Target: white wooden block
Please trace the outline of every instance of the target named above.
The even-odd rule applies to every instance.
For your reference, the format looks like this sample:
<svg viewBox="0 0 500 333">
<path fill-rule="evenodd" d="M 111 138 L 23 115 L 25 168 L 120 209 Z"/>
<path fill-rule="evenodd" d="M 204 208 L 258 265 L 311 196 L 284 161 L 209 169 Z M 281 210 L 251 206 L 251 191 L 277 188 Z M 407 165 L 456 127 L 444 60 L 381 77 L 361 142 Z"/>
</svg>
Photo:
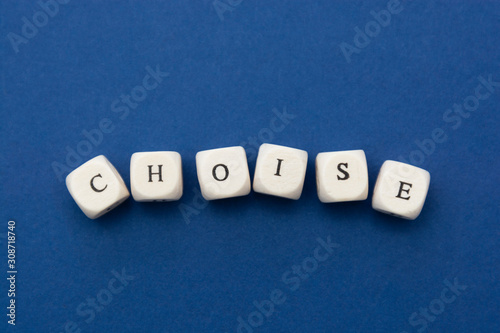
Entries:
<svg viewBox="0 0 500 333">
<path fill-rule="evenodd" d="M 334 202 L 355 201 L 365 200 L 368 195 L 368 171 L 365 153 L 363 150 L 351 150 L 347 151 L 342 151 L 321 153 L 317 155 L 316 162 L 316 175 L 318 196 L 321 202 L 328 203 Z"/>
<path fill-rule="evenodd" d="M 95 219 L 112 210 L 126 200 L 130 194 L 122 178 L 113 165 L 108 160 L 105 156 L 101 155 L 88 161 L 70 173 L 66 178 L 66 185 L 71 195 L 77 204 L 89 219 Z"/>
<path fill-rule="evenodd" d="M 428 171 L 408 164 L 390 160 L 384 162 L 381 168 L 375 185 L 372 202 L 373 209 L 388 214 L 407 219 L 412 220 L 416 219 L 419 215 L 425 202 L 430 182 L 430 175 Z"/>
<path fill-rule="evenodd" d="M 212 200 L 243 196 L 248 195 L 251 190 L 251 186 L 247 158 L 244 148 L 240 146 L 231 147 L 208 150 L 198 152 L 196 156 L 196 161 L 197 173 L 202 195 L 207 200 Z"/>
<path fill-rule="evenodd" d="M 255 192 L 287 198 L 297 200 L 301 197 L 307 166 L 308 154 L 306 151 L 278 145 L 268 144 L 261 144 L 257 159 L 253 187 Z"/>
<path fill-rule="evenodd" d="M 182 197 L 183 191 L 183 180 L 181 154 L 171 151 L 158 151 L 156 152 L 139 152 L 132 155 L 130 163 L 130 179 L 132 195 L 135 201 L 143 202 L 150 201 L 171 201 L 178 200 Z"/>
</svg>

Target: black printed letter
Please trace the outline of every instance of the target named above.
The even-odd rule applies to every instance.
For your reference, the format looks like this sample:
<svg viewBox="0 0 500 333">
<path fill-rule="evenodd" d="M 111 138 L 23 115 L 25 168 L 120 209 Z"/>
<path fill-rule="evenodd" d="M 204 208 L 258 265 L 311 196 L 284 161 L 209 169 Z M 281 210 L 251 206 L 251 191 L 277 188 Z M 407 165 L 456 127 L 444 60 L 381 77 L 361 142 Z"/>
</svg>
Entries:
<svg viewBox="0 0 500 333">
<path fill-rule="evenodd" d="M 402 192 L 407 192 L 405 193 L 409 194 L 410 189 L 412 186 L 412 184 L 400 181 L 400 185 L 397 197 L 405 200 L 409 200 L 410 198 L 410 196 L 406 197 L 403 197 L 401 196 Z M 405 185 L 409 185 L 409 188 L 405 189 L 403 189 L 404 184 Z"/>
<path fill-rule="evenodd" d="M 229 171 L 227 166 L 223 164 L 219 164 L 213 167 L 212 174 L 215 180 L 216 179 L 218 181 L 223 181 L 227 179 L 229 175 Z M 225 171 L 225 175 L 224 178 L 220 179 L 217 176 L 217 175 L 216 171 L 218 167 L 223 167 Z"/>
<path fill-rule="evenodd" d="M 100 190 L 95 187 L 93 183 L 94 179 L 98 177 L 101 178 L 102 178 L 101 174 L 99 174 L 95 176 L 91 179 L 90 184 L 91 188 L 96 192 L 100 192 L 104 191 L 107 187 L 107 184 L 104 188 L 100 189 Z"/>
<path fill-rule="evenodd" d="M 337 167 L 338 170 L 344 174 L 344 176 L 342 179 L 341 177 L 337 175 L 337 179 L 340 180 L 346 180 L 350 178 L 350 177 L 349 173 L 345 170 L 341 169 L 341 166 L 345 166 L 346 170 L 348 167 L 348 163 L 339 163 Z"/>
<path fill-rule="evenodd" d="M 153 165 L 148 165 L 149 171 L 149 182 L 153 182 L 152 180 L 152 176 L 154 175 L 158 175 L 159 177 L 159 182 L 163 182 L 162 177 L 162 165 L 158 165 L 158 170 L 160 170 L 156 173 L 153 173 L 152 170 Z"/>
<path fill-rule="evenodd" d="M 280 173 L 281 168 L 281 164 L 283 161 L 283 159 L 276 159 L 278 160 L 278 164 L 277 169 L 275 176 L 281 176 Z"/>
</svg>

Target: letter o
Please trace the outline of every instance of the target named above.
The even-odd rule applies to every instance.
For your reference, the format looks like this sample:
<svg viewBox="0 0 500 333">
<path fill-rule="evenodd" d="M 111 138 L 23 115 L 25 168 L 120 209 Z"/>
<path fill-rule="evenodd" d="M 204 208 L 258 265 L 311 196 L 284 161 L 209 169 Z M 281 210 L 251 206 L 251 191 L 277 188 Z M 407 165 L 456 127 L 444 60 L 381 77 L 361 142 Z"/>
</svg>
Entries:
<svg viewBox="0 0 500 333">
<path fill-rule="evenodd" d="M 131 94 L 132 98 L 137 102 L 141 102 L 142 101 L 147 97 L 147 93 L 145 89 L 141 86 L 137 86 L 132 89 Z"/>
<path fill-rule="evenodd" d="M 77 144 L 77 152 L 81 155 L 85 156 L 90 154 L 91 153 L 93 149 L 93 148 L 89 141 L 83 140 Z M 82 150 L 84 149 L 85 146 L 86 148 L 86 150 Z"/>
<path fill-rule="evenodd" d="M 41 11 L 37 11 L 33 16 L 33 22 L 36 26 L 40 28 L 44 26 L 48 23 L 48 17 L 46 13 Z M 37 18 L 41 17 L 42 19 L 42 21 L 41 21 Z"/>
<path fill-rule="evenodd" d="M 263 319 L 264 321 L 262 314 L 259 312 L 255 311 L 251 313 L 250 313 L 248 317 L 248 322 L 251 326 L 256 327 L 261 326 L 263 323 Z M 256 318 L 256 321 L 254 321 L 254 318 Z"/>
<path fill-rule="evenodd" d="M 440 314 L 444 311 L 445 307 L 444 302 L 439 299 L 435 299 L 430 303 L 429 307 L 430 311 L 435 315 L 439 315 Z M 436 310 L 436 306 L 437 304 L 437 308 Z"/>
<path fill-rule="evenodd" d="M 234 7 L 238 6 L 243 0 L 227 0 L 228 4 Z"/>
<path fill-rule="evenodd" d="M 97 299 L 101 305 L 107 305 L 113 300 L 113 296 L 112 294 L 109 290 L 105 289 L 102 289 L 97 295 Z M 103 295 L 106 295 L 106 300 L 103 299 Z"/>
<path fill-rule="evenodd" d="M 229 174 L 229 171 L 227 166 L 223 164 L 216 164 L 212 170 L 212 172 L 213 178 L 217 180 L 218 181 L 224 181 L 228 178 Z M 218 178 L 217 173 L 217 168 L 219 167 L 223 167 L 225 171 L 225 175 L 223 179 Z"/>
<path fill-rule="evenodd" d="M 268 128 L 264 128 L 260 130 L 258 134 L 258 138 L 263 142 L 268 142 L 272 141 L 274 137 L 274 133 Z M 266 139 L 264 136 L 265 134 L 267 137 Z"/>
<path fill-rule="evenodd" d="M 478 108 L 479 104 L 479 102 L 477 98 L 473 96 L 469 96 L 465 98 L 464 103 L 464 108 L 468 111 L 474 111 Z M 472 105 L 468 102 L 472 101 Z"/>
<path fill-rule="evenodd" d="M 318 267 L 318 263 L 315 259 L 311 257 L 308 257 L 303 260 L 302 265 L 303 269 L 308 273 L 311 273 L 315 271 Z"/>
<path fill-rule="evenodd" d="M 379 32 L 380 34 L 381 29 L 380 25 L 375 21 L 370 21 L 366 24 L 365 29 L 365 31 L 368 36 L 373 38 L 374 37 L 378 36 Z M 375 30 L 369 28 L 374 26 Z"/>
<path fill-rule="evenodd" d="M 410 159 L 411 164 L 416 165 L 420 165 L 424 162 L 425 158 L 425 157 L 421 151 L 419 150 L 415 150 L 411 152 L 409 156 L 409 161 Z M 417 159 L 418 157 L 418 161 Z"/>
</svg>

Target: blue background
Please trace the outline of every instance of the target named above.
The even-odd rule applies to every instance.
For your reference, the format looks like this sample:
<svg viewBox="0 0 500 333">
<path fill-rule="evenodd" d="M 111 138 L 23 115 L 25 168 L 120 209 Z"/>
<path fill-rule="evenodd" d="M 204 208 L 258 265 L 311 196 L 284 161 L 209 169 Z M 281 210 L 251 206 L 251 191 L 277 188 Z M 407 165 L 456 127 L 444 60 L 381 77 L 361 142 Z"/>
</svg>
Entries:
<svg viewBox="0 0 500 333">
<path fill-rule="evenodd" d="M 475 93 L 479 75 L 500 82 L 500 2 L 401 2 L 400 12 L 348 62 L 339 47 L 344 42 L 354 46 L 355 27 L 362 29 L 374 18 L 369 13 L 387 8 L 387 1 L 235 1 L 220 18 L 212 1 L 74 1 L 60 5 L 56 14 L 15 52 L 8 33 L 22 34 L 23 16 L 33 23 L 33 15 L 42 9 L 35 1 L 2 1 L 1 14 L 1 185 L 0 239 L 1 246 L 1 331 L 36 332 L 63 332 L 66 325 L 82 332 L 236 332 L 240 316 L 245 322 L 256 308 L 252 302 L 268 300 L 272 291 L 279 288 L 287 298 L 253 332 L 500 332 L 499 124 L 500 87 L 459 123 L 443 121 L 446 111 Z M 185 195 L 178 203 L 137 203 L 131 199 L 99 220 L 88 220 L 72 200 L 63 181 L 53 170 L 54 162 L 64 165 L 68 150 L 84 149 L 82 131 L 96 129 L 104 118 L 111 120 L 113 129 L 81 156 L 81 163 L 102 153 L 109 158 L 129 185 L 129 160 L 134 151 L 173 150 L 182 153 Z M 255 167 L 255 145 L 264 141 L 304 149 L 310 154 L 302 199 L 293 201 L 256 194 L 207 204 L 196 201 L 198 188 L 194 156 L 200 150 L 243 144 L 247 150 L 251 176 Z M 431 172 L 430 190 L 422 213 L 416 221 L 402 220 L 376 212 L 371 207 L 372 190 L 380 166 L 386 159 L 407 160 L 413 155 L 413 163 Z M 314 160 L 318 152 L 364 148 L 368 162 L 371 189 L 368 201 L 322 205 L 316 195 Z M 17 252 L 17 326 L 7 325 L 6 235 L 8 219 L 16 220 Z M 313 254 L 319 236 L 340 246 L 292 291 L 282 277 Z M 140 85 L 149 67 L 170 73 L 133 110 L 117 112 L 111 105 Z M 78 314 L 77 308 L 88 310 L 87 298 L 105 297 L 114 270 L 134 277 L 95 317 Z M 447 281 L 455 282 L 468 287 L 441 310 L 438 301 Z M 447 136 L 430 154 L 418 153 L 417 141 L 429 140 L 437 127 Z M 409 322 L 412 314 L 432 305 L 443 313 L 417 324 Z M 277 111 L 295 115 L 280 132 L 268 130 Z M 179 207 L 191 207 L 197 214 L 184 218 Z"/>
</svg>

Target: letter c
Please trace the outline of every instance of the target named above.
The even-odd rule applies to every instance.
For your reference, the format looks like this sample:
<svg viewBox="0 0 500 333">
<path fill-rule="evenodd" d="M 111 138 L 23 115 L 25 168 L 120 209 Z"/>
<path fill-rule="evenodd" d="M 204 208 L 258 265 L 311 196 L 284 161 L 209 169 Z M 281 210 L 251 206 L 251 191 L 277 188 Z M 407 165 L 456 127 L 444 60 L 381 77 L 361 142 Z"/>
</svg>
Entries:
<svg viewBox="0 0 500 333">
<path fill-rule="evenodd" d="M 327 252 L 324 256 L 320 256 L 319 251 L 321 248 L 318 246 L 314 251 L 314 257 L 317 261 L 322 262 L 328 259 L 329 255 Z"/>
<path fill-rule="evenodd" d="M 98 177 L 101 178 L 102 178 L 101 174 L 99 174 L 95 176 L 91 179 L 90 184 L 91 188 L 96 192 L 100 192 L 104 191 L 107 187 L 107 184 L 104 188 L 100 189 L 100 190 L 95 187 L 93 183 L 94 179 Z"/>
<path fill-rule="evenodd" d="M 115 295 L 123 291 L 124 287 L 122 286 L 118 288 L 117 289 L 114 285 L 114 283 L 118 281 L 114 278 L 113 278 L 109 281 L 108 285 L 108 289 Z"/>
<path fill-rule="evenodd" d="M 456 296 L 452 294 L 452 297 L 447 298 L 446 293 L 447 292 L 450 290 L 448 288 L 444 288 L 441 293 L 441 300 L 446 303 L 449 304 L 453 302 L 456 298 Z"/>
</svg>

